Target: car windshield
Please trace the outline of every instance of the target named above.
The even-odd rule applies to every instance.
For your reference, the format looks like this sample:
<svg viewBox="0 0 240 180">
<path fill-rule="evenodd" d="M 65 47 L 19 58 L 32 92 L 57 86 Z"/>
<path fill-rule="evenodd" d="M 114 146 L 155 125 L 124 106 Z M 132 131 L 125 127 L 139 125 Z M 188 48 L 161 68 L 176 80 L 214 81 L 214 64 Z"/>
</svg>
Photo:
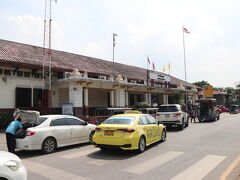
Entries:
<svg viewBox="0 0 240 180">
<path fill-rule="evenodd" d="M 122 116 L 118 117 L 111 117 L 104 121 L 102 124 L 126 124 L 128 125 L 133 124 L 134 120 L 134 117 L 130 116 Z"/>
<path fill-rule="evenodd" d="M 175 106 L 160 106 L 159 108 L 159 112 L 177 112 L 178 110 L 179 109 Z"/>
</svg>

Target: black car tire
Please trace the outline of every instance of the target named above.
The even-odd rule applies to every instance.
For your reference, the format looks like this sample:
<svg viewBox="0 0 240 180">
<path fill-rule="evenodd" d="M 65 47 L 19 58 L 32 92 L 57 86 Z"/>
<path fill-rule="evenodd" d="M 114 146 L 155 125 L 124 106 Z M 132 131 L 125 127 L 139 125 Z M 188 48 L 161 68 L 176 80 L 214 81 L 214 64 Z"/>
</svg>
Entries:
<svg viewBox="0 0 240 180">
<path fill-rule="evenodd" d="M 163 129 L 160 142 L 162 142 L 166 141 L 167 135 L 166 131 L 167 130 Z"/>
<path fill-rule="evenodd" d="M 179 127 L 180 130 L 184 130 L 184 123 L 182 124 L 180 124 Z"/>
<path fill-rule="evenodd" d="M 141 136 L 140 141 L 139 139 L 138 152 L 140 153 L 144 152 L 146 147 L 146 140 L 144 136 Z"/>
<path fill-rule="evenodd" d="M 93 136 L 95 133 L 95 131 L 92 131 L 89 136 L 89 143 L 91 143 L 92 145 L 93 141 Z"/>
<path fill-rule="evenodd" d="M 47 154 L 54 152 L 56 148 L 56 142 L 54 138 L 49 138 L 51 137 L 47 138 L 43 141 L 42 147 L 42 151 Z"/>
</svg>

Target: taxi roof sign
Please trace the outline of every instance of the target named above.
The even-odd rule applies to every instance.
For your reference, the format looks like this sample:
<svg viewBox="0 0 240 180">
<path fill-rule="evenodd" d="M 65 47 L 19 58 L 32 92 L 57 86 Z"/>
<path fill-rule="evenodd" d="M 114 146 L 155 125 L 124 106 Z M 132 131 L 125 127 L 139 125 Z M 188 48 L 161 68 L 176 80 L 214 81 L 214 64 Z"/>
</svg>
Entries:
<svg viewBox="0 0 240 180">
<path fill-rule="evenodd" d="M 129 110 L 124 113 L 126 114 L 141 114 L 141 112 L 137 110 Z"/>
</svg>

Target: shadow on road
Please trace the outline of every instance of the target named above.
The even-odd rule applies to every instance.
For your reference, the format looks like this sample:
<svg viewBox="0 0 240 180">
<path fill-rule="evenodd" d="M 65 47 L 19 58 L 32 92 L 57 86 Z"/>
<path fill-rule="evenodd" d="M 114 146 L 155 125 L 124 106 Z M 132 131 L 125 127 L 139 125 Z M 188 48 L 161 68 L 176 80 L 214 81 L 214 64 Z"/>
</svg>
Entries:
<svg viewBox="0 0 240 180">
<path fill-rule="evenodd" d="M 23 151 L 17 151 L 16 154 L 18 156 L 22 159 L 32 158 L 33 157 L 40 156 L 49 155 L 44 153 L 40 150 L 27 151 L 21 150 Z M 54 155 L 56 153 L 67 151 L 71 150 L 72 149 L 79 149 L 83 147 L 91 145 L 92 144 L 87 143 L 83 143 L 83 144 L 72 145 L 64 147 L 58 148 L 55 150 L 56 151 L 50 154 Z"/>
<path fill-rule="evenodd" d="M 140 153 L 136 150 L 130 150 L 114 149 L 104 150 L 99 149 L 99 151 L 94 152 L 87 155 L 88 157 L 93 159 L 112 160 L 123 160 L 138 156 L 139 155 L 143 154 L 141 153 Z M 145 153 L 152 148 L 157 147 L 163 142 L 157 142 L 153 144 L 152 144 L 147 147 L 146 148 L 144 153 Z"/>
</svg>

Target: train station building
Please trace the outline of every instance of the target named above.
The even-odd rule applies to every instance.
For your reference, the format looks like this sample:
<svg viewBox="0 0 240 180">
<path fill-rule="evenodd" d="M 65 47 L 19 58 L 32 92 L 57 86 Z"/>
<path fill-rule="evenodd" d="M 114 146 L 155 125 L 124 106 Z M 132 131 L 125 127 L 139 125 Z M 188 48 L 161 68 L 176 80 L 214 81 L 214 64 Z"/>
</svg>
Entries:
<svg viewBox="0 0 240 180">
<path fill-rule="evenodd" d="M 187 92 L 189 101 L 194 102 L 197 97 L 197 87 L 191 84 L 170 75 L 159 72 L 146 69 L 104 60 L 51 49 L 51 53 L 46 53 L 46 50 L 40 47 L 14 42 L 4 40 L 0 40 L 0 91 L 1 95 L 0 106 L 0 112 L 11 112 L 14 108 L 25 109 L 32 109 L 40 111 L 42 114 L 46 114 L 49 109 L 51 113 L 61 113 L 63 106 L 72 106 L 73 114 L 82 118 L 87 119 L 94 115 L 96 108 L 107 107 L 131 107 L 140 102 L 146 102 L 152 107 L 156 107 L 162 104 L 175 103 L 184 104 L 184 96 Z M 51 66 L 51 71 L 48 70 Z"/>
</svg>

